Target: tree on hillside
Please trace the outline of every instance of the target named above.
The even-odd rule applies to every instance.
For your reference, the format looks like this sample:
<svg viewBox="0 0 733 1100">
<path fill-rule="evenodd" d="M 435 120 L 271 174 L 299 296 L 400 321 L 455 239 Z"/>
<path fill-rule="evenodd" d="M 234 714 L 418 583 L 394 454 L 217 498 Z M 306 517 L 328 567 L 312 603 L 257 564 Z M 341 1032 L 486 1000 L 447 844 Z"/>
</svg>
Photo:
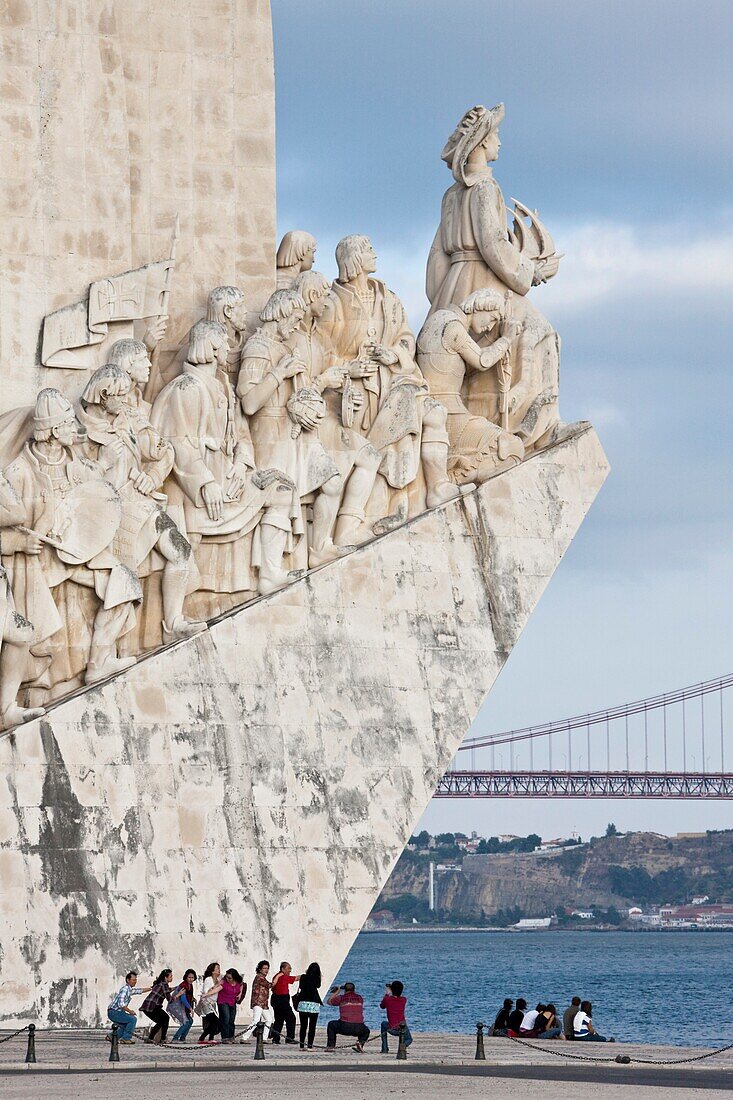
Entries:
<svg viewBox="0 0 733 1100">
<path fill-rule="evenodd" d="M 410 839 L 418 848 L 427 848 L 431 838 L 429 833 L 427 830 L 423 830 L 418 834 Z"/>
<path fill-rule="evenodd" d="M 618 836 L 619 834 L 614 822 L 610 822 L 606 827 L 605 836 L 610 837 Z"/>
</svg>

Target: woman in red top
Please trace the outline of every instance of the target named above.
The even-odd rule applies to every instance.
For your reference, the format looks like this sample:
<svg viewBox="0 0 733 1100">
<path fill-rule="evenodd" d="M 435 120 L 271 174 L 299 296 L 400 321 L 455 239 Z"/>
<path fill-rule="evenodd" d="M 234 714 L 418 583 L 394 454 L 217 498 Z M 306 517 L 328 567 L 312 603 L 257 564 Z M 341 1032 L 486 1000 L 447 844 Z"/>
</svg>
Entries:
<svg viewBox="0 0 733 1100">
<path fill-rule="evenodd" d="M 272 982 L 272 990 L 271 1003 L 274 1014 L 274 1027 L 272 1041 L 275 1045 L 279 1042 L 284 1025 L 288 1034 L 285 1042 L 290 1044 L 295 1043 L 295 1034 L 296 1018 L 291 1006 L 289 987 L 300 980 L 301 975 L 291 975 L 292 968 L 289 962 L 283 961 L 280 965 L 279 970 Z"/>
<path fill-rule="evenodd" d="M 380 1004 L 380 1008 L 386 1010 L 387 1018 L 381 1022 L 381 1038 L 382 1042 L 381 1053 L 388 1053 L 388 1035 L 398 1036 L 400 1024 L 405 1024 L 405 1045 L 409 1046 L 413 1040 L 409 1029 L 406 1024 L 405 1010 L 407 999 L 403 994 L 404 987 L 402 982 L 395 980 L 385 986 L 385 994 Z"/>
</svg>

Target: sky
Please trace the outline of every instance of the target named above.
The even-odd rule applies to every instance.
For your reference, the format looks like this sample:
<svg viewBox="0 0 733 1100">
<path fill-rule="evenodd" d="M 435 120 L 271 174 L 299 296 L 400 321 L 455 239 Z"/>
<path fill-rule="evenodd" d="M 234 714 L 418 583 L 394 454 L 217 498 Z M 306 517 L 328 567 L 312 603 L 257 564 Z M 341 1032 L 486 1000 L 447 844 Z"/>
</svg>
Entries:
<svg viewBox="0 0 733 1100">
<path fill-rule="evenodd" d="M 733 342 L 733 66 L 733 10 L 727 0 L 532 0 L 349 0 L 272 0 L 276 63 L 279 230 L 306 228 L 319 239 L 316 266 L 334 278 L 333 247 L 347 233 L 368 233 L 380 259 L 379 275 L 402 297 L 416 332 L 428 307 L 423 291 L 425 259 L 437 226 L 442 193 L 453 181 L 439 153 L 463 112 L 475 103 L 507 105 L 496 177 L 504 192 L 539 210 L 565 257 L 553 282 L 530 293 L 562 336 L 561 409 L 564 420 L 592 419 L 612 465 L 611 474 L 472 727 L 472 734 L 491 733 L 642 698 L 733 672 L 733 495 L 731 488 L 733 381 L 730 350 Z M 433 801 L 421 824 L 431 830 L 592 835 L 612 820 L 621 828 L 665 832 L 733 827 L 733 804 L 638 801 Z M 733 759 L 733 720 L 726 740 Z"/>
</svg>

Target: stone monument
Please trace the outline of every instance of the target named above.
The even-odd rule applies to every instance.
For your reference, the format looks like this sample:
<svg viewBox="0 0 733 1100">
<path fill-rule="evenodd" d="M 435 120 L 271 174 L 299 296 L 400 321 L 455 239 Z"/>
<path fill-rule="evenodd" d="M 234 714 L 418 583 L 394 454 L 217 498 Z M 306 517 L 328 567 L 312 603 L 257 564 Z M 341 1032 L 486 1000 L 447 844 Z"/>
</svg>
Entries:
<svg viewBox="0 0 733 1100">
<path fill-rule="evenodd" d="M 559 416 L 559 341 L 526 293 L 558 272 L 560 256 L 536 213 L 516 201 L 512 228 L 488 163 L 496 158 L 503 107 L 467 111 L 442 153 L 454 176 L 428 263 L 429 315 L 416 339 L 397 293 L 380 281 L 371 240 L 355 233 L 338 243 L 335 282 L 313 269 L 316 240 L 303 230 L 286 234 L 275 251 L 272 47 L 268 4 L 244 0 L 211 7 L 174 0 L 110 0 L 99 7 L 73 1 L 53 8 L 15 4 L 4 12 L 6 175 L 2 221 L 0 480 L 0 1020 L 100 1024 L 120 973 L 203 966 L 217 956 L 247 973 L 261 957 L 321 962 L 327 980 L 335 974 L 422 812 L 606 475 L 606 460 L 590 424 L 564 425 Z"/>
</svg>

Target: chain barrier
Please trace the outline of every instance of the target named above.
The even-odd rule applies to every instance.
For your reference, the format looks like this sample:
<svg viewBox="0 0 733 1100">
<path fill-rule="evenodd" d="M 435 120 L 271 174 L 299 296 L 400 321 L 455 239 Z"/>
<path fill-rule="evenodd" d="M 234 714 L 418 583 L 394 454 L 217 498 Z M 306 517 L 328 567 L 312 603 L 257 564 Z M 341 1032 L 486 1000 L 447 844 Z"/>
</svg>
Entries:
<svg viewBox="0 0 733 1100">
<path fill-rule="evenodd" d="M 581 1054 L 562 1049 L 547 1048 L 516 1036 L 505 1036 L 512 1042 L 527 1049 L 572 1061 L 578 1061 L 609 1064 L 614 1063 L 668 1066 L 684 1065 L 699 1062 L 733 1050 L 733 1043 L 711 1050 L 681 1058 L 649 1059 L 626 1054 L 606 1057 L 596 1054 Z M 114 1027 L 63 1028 L 57 1027 L 36 1028 L 33 1024 L 22 1027 L 7 1035 L 0 1035 L 0 1045 L 10 1041 L 29 1031 L 29 1054 L 31 1047 L 31 1039 L 38 1034 L 87 1034 L 104 1033 L 109 1036 Z M 257 1039 L 256 1032 L 250 1024 L 235 1033 L 231 1039 L 202 1044 L 199 1040 L 191 1045 L 180 1042 L 167 1041 L 163 1044 L 151 1043 L 164 1051 L 201 1052 L 233 1044 L 248 1031 Z M 477 1025 L 477 1059 L 485 1060 L 483 1045 L 483 1025 Z M 308 1049 L 340 1051 L 345 1052 L 354 1048 L 353 1044 L 347 1043 L 336 1048 L 315 1044 Z M 269 1028 L 268 1040 L 277 1035 L 279 1040 L 283 1040 L 283 1031 Z M 381 1038 L 381 1032 L 373 1034 L 364 1042 L 363 1047 Z M 149 1044 L 148 1038 L 141 1041 Z M 288 1045 L 296 1043 L 294 1039 Z"/>
<path fill-rule="evenodd" d="M 646 1059 L 627 1054 L 619 1054 L 613 1057 L 603 1057 L 596 1055 L 588 1055 L 572 1054 L 568 1051 L 548 1048 L 534 1044 L 515 1036 L 505 1036 L 513 1042 L 529 1049 L 572 1060 L 607 1063 L 619 1062 L 623 1059 L 624 1064 L 634 1063 L 648 1065 L 681 1065 L 701 1061 L 726 1052 L 733 1049 L 733 1043 L 704 1053 L 679 1059 Z"/>
<path fill-rule="evenodd" d="M 0 1037 L 0 1044 L 8 1042 L 20 1035 L 29 1029 L 29 1025 L 24 1025 L 24 1026 L 15 1031 L 8 1035 Z"/>
</svg>

